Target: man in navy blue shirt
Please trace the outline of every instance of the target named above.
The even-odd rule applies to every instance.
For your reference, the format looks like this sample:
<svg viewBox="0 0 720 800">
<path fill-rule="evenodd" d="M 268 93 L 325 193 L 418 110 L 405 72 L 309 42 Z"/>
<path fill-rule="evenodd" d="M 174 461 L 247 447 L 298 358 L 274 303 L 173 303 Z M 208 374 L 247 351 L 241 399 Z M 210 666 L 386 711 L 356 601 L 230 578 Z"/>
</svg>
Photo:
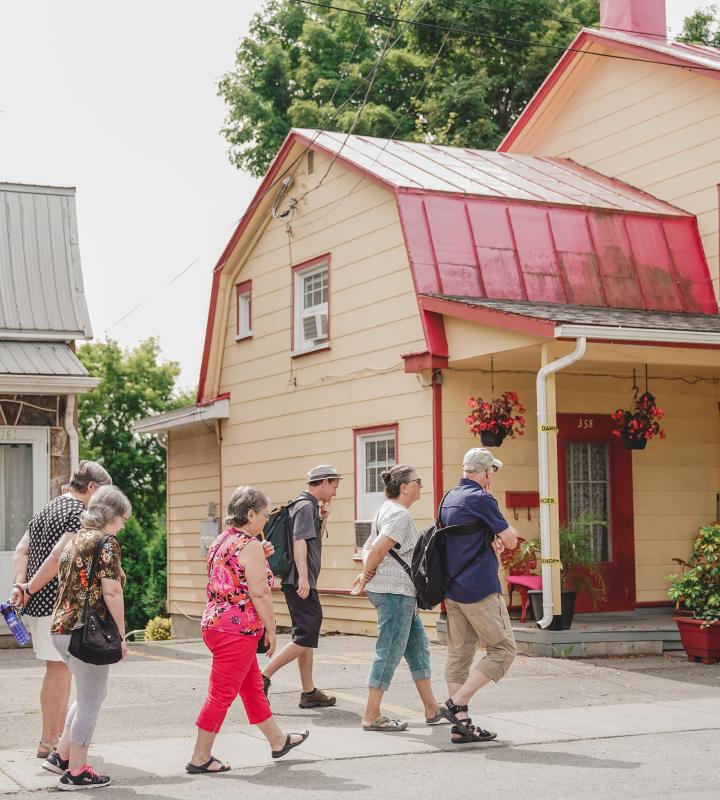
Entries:
<svg viewBox="0 0 720 800">
<path fill-rule="evenodd" d="M 463 478 L 445 497 L 438 516 L 443 526 L 465 525 L 465 531 L 447 534 L 445 601 L 447 612 L 448 655 L 445 674 L 450 697 L 440 710 L 453 724 L 451 739 L 457 743 L 487 741 L 495 738 L 497 734 L 473 725 L 468 715 L 468 703 L 478 690 L 492 681 L 497 682 L 504 676 L 515 657 L 516 647 L 500 584 L 498 555 L 506 547 L 512 550 L 517 544 L 517 532 L 506 522 L 491 491 L 493 475 L 503 465 L 488 449 L 474 448 L 465 454 L 463 462 Z M 479 643 L 486 648 L 486 655 L 470 669 Z"/>
</svg>

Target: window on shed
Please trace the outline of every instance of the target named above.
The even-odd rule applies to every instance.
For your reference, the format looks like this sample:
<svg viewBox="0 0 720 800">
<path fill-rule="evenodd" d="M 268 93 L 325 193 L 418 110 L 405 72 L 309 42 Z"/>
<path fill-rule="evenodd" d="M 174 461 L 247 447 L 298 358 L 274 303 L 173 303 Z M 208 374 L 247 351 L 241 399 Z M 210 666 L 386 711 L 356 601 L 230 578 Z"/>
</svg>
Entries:
<svg viewBox="0 0 720 800">
<path fill-rule="evenodd" d="M 294 353 L 299 353 L 326 347 L 329 339 L 329 269 L 327 261 L 294 271 L 295 284 L 294 333 Z"/>
<path fill-rule="evenodd" d="M 253 336 L 252 335 L 252 281 L 247 281 L 236 286 L 237 304 L 237 314 L 236 341 Z"/>
</svg>

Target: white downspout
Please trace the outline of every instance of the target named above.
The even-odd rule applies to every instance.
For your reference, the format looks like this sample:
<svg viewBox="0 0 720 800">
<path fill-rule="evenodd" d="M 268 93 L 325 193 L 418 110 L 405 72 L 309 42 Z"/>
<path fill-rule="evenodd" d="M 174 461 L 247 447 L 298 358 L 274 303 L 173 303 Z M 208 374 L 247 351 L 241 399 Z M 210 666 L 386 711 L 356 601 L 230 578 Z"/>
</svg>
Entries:
<svg viewBox="0 0 720 800">
<path fill-rule="evenodd" d="M 584 356 L 586 348 L 586 337 L 579 337 L 576 341 L 576 347 L 573 352 L 547 364 L 539 370 L 536 381 L 538 434 L 538 453 L 540 504 L 540 527 L 543 605 L 543 618 L 537 622 L 540 628 L 545 629 L 552 623 L 554 612 L 552 597 L 552 567 L 550 559 L 551 555 L 551 528 L 549 496 L 549 481 L 547 411 L 547 397 L 546 388 L 548 375 L 555 373 L 578 361 Z"/>
<path fill-rule="evenodd" d="M 78 469 L 79 463 L 79 439 L 77 430 L 75 427 L 74 419 L 76 400 L 76 396 L 68 393 L 65 412 L 64 427 L 67 434 L 70 445 L 70 459 L 71 475 Z"/>
</svg>

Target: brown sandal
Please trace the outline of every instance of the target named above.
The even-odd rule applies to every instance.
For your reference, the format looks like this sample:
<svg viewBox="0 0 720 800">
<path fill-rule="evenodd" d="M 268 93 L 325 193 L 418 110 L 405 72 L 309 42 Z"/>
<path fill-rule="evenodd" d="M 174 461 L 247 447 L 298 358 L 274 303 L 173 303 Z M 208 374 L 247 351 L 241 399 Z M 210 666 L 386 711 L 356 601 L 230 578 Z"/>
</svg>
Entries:
<svg viewBox="0 0 720 800">
<path fill-rule="evenodd" d="M 39 743 L 37 752 L 36 757 L 40 759 L 46 759 L 50 754 L 56 750 L 58 742 L 56 741 L 55 743 L 43 741 L 41 740 Z"/>
</svg>

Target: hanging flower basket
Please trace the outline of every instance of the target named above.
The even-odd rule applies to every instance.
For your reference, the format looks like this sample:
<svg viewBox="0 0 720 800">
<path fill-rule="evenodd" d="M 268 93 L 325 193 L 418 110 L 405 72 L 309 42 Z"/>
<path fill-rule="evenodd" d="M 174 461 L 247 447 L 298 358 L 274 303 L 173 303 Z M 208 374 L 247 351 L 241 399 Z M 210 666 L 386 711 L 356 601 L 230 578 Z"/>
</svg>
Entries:
<svg viewBox="0 0 720 800">
<path fill-rule="evenodd" d="M 525 408 L 520 402 L 516 391 L 506 391 L 499 397 L 486 402 L 482 398 L 470 397 L 466 402 L 471 411 L 465 420 L 473 434 L 481 437 L 482 444 L 489 447 L 500 447 L 505 438 L 511 438 L 524 435 L 525 419 Z"/>
<path fill-rule="evenodd" d="M 659 423 L 664 417 L 664 411 L 657 406 L 653 395 L 647 391 L 634 401 L 632 411 L 620 409 L 610 415 L 616 426 L 612 434 L 621 438 L 624 448 L 632 450 L 643 450 L 650 439 L 657 437 L 661 439 L 665 439 L 665 433 Z"/>
</svg>

